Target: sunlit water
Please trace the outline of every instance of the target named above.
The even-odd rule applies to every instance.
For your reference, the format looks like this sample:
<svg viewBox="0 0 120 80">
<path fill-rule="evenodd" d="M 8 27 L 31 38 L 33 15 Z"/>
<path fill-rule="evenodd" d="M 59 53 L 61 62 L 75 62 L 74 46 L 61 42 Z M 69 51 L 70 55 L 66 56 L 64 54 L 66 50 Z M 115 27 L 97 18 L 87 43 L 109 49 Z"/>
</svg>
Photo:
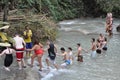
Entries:
<svg viewBox="0 0 120 80">
<path fill-rule="evenodd" d="M 59 35 L 56 43 L 58 47 L 59 50 L 61 46 L 62 47 L 65 47 L 67 50 L 67 47 L 71 47 L 73 48 L 73 52 L 75 53 L 77 52 L 77 48 L 76 44 L 79 43 L 81 43 L 82 47 L 87 50 L 91 49 L 90 48 L 91 37 L 92 38 L 98 38 L 98 35 L 101 33 L 107 37 L 108 39 L 108 51 L 99 55 L 97 55 L 95 59 L 92 59 L 90 55 L 91 52 L 88 53 L 82 52 L 84 58 L 84 62 L 82 63 L 76 61 L 76 58 L 74 58 L 74 60 L 73 64 L 69 66 L 65 69 L 56 70 L 52 68 L 50 72 L 40 80 L 119 80 L 120 78 L 120 34 L 116 32 L 116 27 L 119 23 L 120 22 L 119 20 L 115 20 L 113 25 L 114 27 L 114 33 L 113 37 L 108 37 L 106 33 L 105 32 L 105 20 L 103 19 L 82 19 L 78 20 L 73 20 L 63 21 L 59 23 L 60 27 L 59 31 Z M 59 64 L 63 63 L 62 59 L 63 58 L 59 56 L 56 58 L 56 62 Z"/>
</svg>

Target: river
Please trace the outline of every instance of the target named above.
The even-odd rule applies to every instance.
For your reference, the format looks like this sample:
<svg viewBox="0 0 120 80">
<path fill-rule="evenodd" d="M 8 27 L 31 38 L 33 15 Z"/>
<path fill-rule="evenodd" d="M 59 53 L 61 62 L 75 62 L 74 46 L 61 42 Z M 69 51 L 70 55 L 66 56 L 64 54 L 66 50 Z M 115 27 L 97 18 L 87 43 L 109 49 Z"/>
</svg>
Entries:
<svg viewBox="0 0 120 80">
<path fill-rule="evenodd" d="M 81 43 L 82 47 L 87 50 L 90 49 L 91 39 L 92 38 L 98 38 L 99 34 L 101 33 L 107 37 L 108 39 L 108 51 L 99 55 L 94 59 L 91 58 L 90 55 L 91 52 L 85 53 L 86 52 L 82 52 L 84 58 L 84 62 L 82 63 L 76 61 L 76 59 L 74 59 L 73 64 L 68 67 L 65 69 L 61 69 L 57 71 L 53 70 L 46 76 L 41 79 L 42 80 L 119 80 L 120 78 L 120 41 L 120 34 L 116 32 L 116 26 L 119 24 L 120 20 L 115 18 L 113 26 L 114 28 L 113 30 L 114 34 L 112 37 L 108 37 L 104 30 L 105 28 L 105 19 L 95 18 L 97 19 L 82 19 L 68 20 L 59 22 L 59 26 L 60 26 L 59 30 L 59 34 L 57 39 L 56 44 L 59 50 L 61 47 L 65 47 L 67 50 L 67 47 L 71 47 L 73 48 L 73 52 L 76 53 L 77 49 L 77 43 Z M 57 57 L 56 60 L 57 63 L 59 64 L 63 63 L 62 58 L 63 57 Z M 60 50 L 59 51 L 60 53 Z"/>
</svg>

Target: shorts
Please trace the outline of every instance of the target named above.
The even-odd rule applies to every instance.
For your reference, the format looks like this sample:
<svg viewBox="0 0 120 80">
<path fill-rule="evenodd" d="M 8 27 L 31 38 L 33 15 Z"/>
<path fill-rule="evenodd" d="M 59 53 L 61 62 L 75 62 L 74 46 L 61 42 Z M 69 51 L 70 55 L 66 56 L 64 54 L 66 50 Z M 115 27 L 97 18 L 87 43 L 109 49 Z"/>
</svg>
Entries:
<svg viewBox="0 0 120 80">
<path fill-rule="evenodd" d="M 31 49 L 33 45 L 31 41 L 30 43 L 26 43 L 26 49 Z"/>
<path fill-rule="evenodd" d="M 91 56 L 93 58 L 97 57 L 96 56 L 96 51 L 92 51 Z"/>
<path fill-rule="evenodd" d="M 17 61 L 21 61 L 23 58 L 24 48 L 20 48 L 22 49 L 16 49 L 16 55 Z"/>
<path fill-rule="evenodd" d="M 65 62 L 61 64 L 61 67 L 67 67 L 65 66 L 70 65 L 71 61 L 69 60 L 65 60 Z"/>
<path fill-rule="evenodd" d="M 65 60 L 65 63 L 68 65 L 70 65 L 71 61 L 69 60 Z"/>
<path fill-rule="evenodd" d="M 99 54 L 101 54 L 101 49 L 97 49 L 96 52 Z"/>
<path fill-rule="evenodd" d="M 102 48 L 104 51 L 107 51 L 107 47 L 106 46 Z"/>
<path fill-rule="evenodd" d="M 49 63 L 56 64 L 55 59 L 53 61 L 48 55 L 48 58 L 47 59 L 51 62 Z"/>
<path fill-rule="evenodd" d="M 83 61 L 83 56 L 82 55 L 78 55 L 78 57 L 77 61 Z"/>
</svg>

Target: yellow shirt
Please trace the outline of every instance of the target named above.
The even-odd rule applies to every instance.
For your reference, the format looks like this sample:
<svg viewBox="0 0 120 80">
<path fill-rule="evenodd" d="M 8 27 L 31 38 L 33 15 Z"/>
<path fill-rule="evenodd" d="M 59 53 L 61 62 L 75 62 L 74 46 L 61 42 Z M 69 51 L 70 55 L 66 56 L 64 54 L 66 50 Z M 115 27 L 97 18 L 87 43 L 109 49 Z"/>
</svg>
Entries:
<svg viewBox="0 0 120 80">
<path fill-rule="evenodd" d="M 31 38 L 32 36 L 32 31 L 30 29 L 27 33 L 27 31 L 24 31 L 24 35 L 25 37 L 27 34 L 28 38 L 26 40 L 24 37 L 25 42 L 28 43 L 32 42 Z"/>
</svg>

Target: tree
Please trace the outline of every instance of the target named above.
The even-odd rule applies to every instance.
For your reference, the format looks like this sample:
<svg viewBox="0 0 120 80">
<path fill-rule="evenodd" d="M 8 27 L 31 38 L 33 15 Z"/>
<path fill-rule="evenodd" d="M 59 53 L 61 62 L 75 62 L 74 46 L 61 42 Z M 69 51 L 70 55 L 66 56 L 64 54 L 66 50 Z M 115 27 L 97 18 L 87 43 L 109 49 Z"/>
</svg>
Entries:
<svg viewBox="0 0 120 80">
<path fill-rule="evenodd" d="M 4 0 L 4 11 L 3 18 L 3 22 L 7 21 L 8 14 L 9 8 L 9 0 Z"/>
</svg>

